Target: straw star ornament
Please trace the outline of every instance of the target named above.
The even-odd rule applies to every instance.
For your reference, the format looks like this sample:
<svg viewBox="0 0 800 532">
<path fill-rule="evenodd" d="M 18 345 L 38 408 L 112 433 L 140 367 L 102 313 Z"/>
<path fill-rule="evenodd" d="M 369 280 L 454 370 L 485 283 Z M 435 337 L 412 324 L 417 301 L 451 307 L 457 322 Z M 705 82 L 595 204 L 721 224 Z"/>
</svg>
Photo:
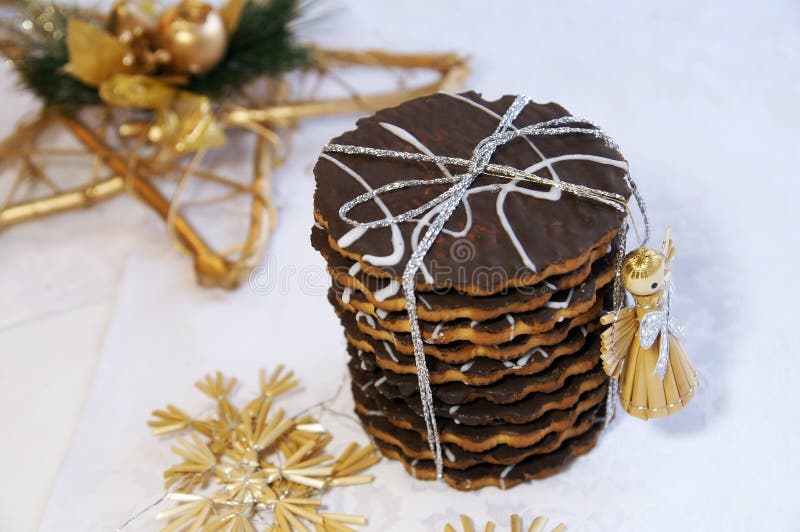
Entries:
<svg viewBox="0 0 800 532">
<path fill-rule="evenodd" d="M 549 520 L 543 516 L 537 516 L 533 521 L 526 532 L 547 532 L 546 528 Z M 524 532 L 522 517 L 516 514 L 512 514 L 510 518 L 510 532 Z M 460 520 L 463 532 L 475 532 L 476 529 L 471 518 L 465 515 L 461 515 Z M 484 532 L 495 532 L 496 526 L 494 522 L 488 522 L 484 528 Z M 566 526 L 562 523 L 552 528 L 551 532 L 562 532 L 566 531 Z M 450 524 L 446 524 L 443 532 L 457 532 L 457 529 Z"/>
<path fill-rule="evenodd" d="M 158 518 L 165 521 L 164 532 L 192 531 L 197 532 L 246 532 L 260 530 L 283 532 L 314 530 L 336 532 L 353 531 L 352 525 L 366 525 L 364 516 L 323 512 L 322 495 L 330 489 L 372 482 L 375 477 L 362 472 L 380 460 L 374 448 L 351 443 L 337 458 L 326 450 L 333 438 L 311 415 L 287 416 L 282 408 L 274 408 L 274 398 L 297 387 L 298 381 L 280 365 L 271 375 L 261 370 L 259 395 L 238 409 L 231 398 L 237 383 L 218 372 L 197 382 L 196 387 L 215 402 L 215 416 L 207 418 L 194 418 L 173 404 L 152 413 L 154 417 L 148 424 L 156 435 L 189 433 L 170 448 L 182 461 L 164 471 L 165 485 L 169 492 L 166 498 L 176 505 L 158 514 Z"/>
</svg>

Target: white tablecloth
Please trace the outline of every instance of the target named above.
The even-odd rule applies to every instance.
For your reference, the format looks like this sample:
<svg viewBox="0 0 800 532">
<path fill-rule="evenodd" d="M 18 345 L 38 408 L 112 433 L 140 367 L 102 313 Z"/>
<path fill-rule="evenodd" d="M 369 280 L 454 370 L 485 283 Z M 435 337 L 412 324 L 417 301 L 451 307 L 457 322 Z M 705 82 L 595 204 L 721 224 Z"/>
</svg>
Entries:
<svg viewBox="0 0 800 532">
<path fill-rule="evenodd" d="M 800 527 L 793 480 L 800 474 L 798 417 L 793 386 L 800 367 L 792 329 L 798 297 L 794 224 L 799 205 L 795 158 L 800 141 L 800 78 L 797 2 L 560 2 L 453 2 L 333 2 L 332 16 L 314 29 L 321 44 L 406 50 L 457 50 L 471 54 L 473 71 L 468 84 L 488 97 L 524 92 L 538 101 L 557 101 L 576 114 L 593 118 L 619 141 L 646 198 L 656 232 L 671 223 L 677 247 L 675 313 L 689 327 L 686 348 L 702 376 L 702 388 L 689 409 L 667 420 L 644 423 L 622 416 L 601 439 L 597 448 L 560 475 L 508 491 L 457 492 L 438 484 L 413 481 L 396 462 L 384 461 L 373 469 L 378 478 L 373 485 L 340 490 L 325 499 L 332 510 L 367 514 L 371 530 L 439 530 L 461 512 L 506 524 L 509 513 L 546 514 L 576 530 L 788 530 Z M 346 357 L 341 333 L 324 296 L 325 282 L 309 273 L 322 271 L 322 260 L 308 245 L 313 181 L 310 170 L 323 143 L 353 123 L 350 117 L 308 121 L 296 134 L 291 162 L 274 177 L 281 220 L 264 263 L 272 279 L 285 281 L 266 294 L 247 286 L 233 293 L 197 288 L 188 262 L 168 246 L 158 221 L 128 198 L 115 200 L 91 212 L 75 213 L 13 229 L 0 236 L 0 293 L 4 294 L 0 325 L 0 346 L 17 365 L 33 341 L 54 334 L 44 363 L 23 388 L 14 378 L 15 366 L 4 365 L 0 384 L 14 382 L 14 392 L 0 391 L 10 417 L 2 453 L 13 473 L 0 483 L 0 530 L 19 530 L 37 521 L 35 505 L 14 502 L 24 460 L 40 463 L 23 442 L 53 439 L 48 414 L 87 398 L 42 517 L 41 531 L 112 530 L 161 495 L 161 471 L 174 461 L 165 442 L 150 436 L 145 423 L 151 410 L 172 401 L 193 413 L 206 404 L 191 384 L 205 372 L 218 369 L 244 380 L 242 396 L 255 389 L 256 369 L 286 363 L 302 378 L 304 390 L 286 399 L 289 411 L 331 396 L 344 377 Z M 61 355 L 102 348 L 88 392 L 79 387 L 60 397 L 46 383 L 70 378 Z M 103 326 L 88 329 L 97 337 L 64 334 L 64 320 L 91 301 L 102 301 L 109 324 L 102 343 Z M 334 448 L 365 437 L 353 423 L 328 416 L 322 419 L 335 434 Z M 6 75 L 3 97 L 21 105 L 3 106 L 4 129 L 34 102 L 14 92 Z M 153 511 L 144 514 L 130 530 L 155 530 Z M 48 448 L 57 455 L 70 431 L 64 428 Z M 342 412 L 353 407 L 347 392 L 335 403 Z M 31 402 L 42 423 L 29 423 Z"/>
</svg>

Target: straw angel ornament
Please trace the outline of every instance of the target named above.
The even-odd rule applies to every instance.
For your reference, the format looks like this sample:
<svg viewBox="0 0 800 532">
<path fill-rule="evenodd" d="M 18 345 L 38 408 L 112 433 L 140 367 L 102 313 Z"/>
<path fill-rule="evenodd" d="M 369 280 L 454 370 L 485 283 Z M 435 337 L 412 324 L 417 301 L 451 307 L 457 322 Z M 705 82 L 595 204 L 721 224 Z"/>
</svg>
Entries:
<svg viewBox="0 0 800 532">
<path fill-rule="evenodd" d="M 675 252 L 668 227 L 662 252 L 642 246 L 629 253 L 624 259 L 621 270 L 621 279 L 624 287 L 633 297 L 636 305 L 602 316 L 601 323 L 609 326 L 601 336 L 601 350 L 604 369 L 610 377 L 619 379 L 619 393 L 622 406 L 630 414 L 645 420 L 670 415 L 682 409 L 692 398 L 698 386 L 697 373 L 690 363 L 679 341 L 680 328 L 670 315 L 670 299 L 669 278 Z"/>
</svg>

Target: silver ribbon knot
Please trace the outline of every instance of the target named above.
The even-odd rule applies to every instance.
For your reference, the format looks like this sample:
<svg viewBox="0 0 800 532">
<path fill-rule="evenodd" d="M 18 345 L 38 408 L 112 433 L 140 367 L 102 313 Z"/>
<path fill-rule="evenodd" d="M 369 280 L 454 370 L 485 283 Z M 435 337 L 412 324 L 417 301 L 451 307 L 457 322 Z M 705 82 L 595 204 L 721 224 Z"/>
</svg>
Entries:
<svg viewBox="0 0 800 532">
<path fill-rule="evenodd" d="M 670 297 L 672 292 L 672 288 L 670 284 L 665 297 L 664 304 L 662 310 L 652 311 L 645 315 L 640 323 L 639 332 L 639 338 L 641 346 L 646 349 L 650 348 L 660 336 L 659 349 L 659 354 L 655 368 L 653 373 L 657 375 L 663 381 L 669 360 L 669 333 L 678 338 L 683 338 L 683 328 L 677 321 L 670 316 Z"/>
<path fill-rule="evenodd" d="M 324 147 L 323 152 L 432 163 L 465 168 L 466 172 L 458 175 L 431 179 L 413 179 L 396 181 L 364 193 L 342 205 L 338 215 L 351 226 L 370 229 L 384 227 L 403 222 L 435 208 L 438 212 L 404 268 L 402 283 L 409 320 L 423 413 L 430 447 L 436 468 L 437 478 L 441 479 L 443 472 L 443 457 L 434 409 L 433 398 L 418 319 L 415 280 L 424 258 L 474 181 L 484 172 L 507 179 L 526 181 L 556 187 L 566 192 L 602 203 L 624 213 L 627 211 L 627 199 L 622 195 L 566 182 L 545 178 L 512 167 L 490 163 L 496 149 L 517 138 L 525 136 L 547 136 L 573 134 L 585 134 L 601 139 L 614 149 L 619 149 L 613 139 L 592 122 L 578 117 L 567 116 L 534 124 L 526 127 L 510 129 L 514 121 L 530 100 L 524 96 L 518 96 L 503 116 L 496 130 L 478 143 L 469 159 L 346 145 L 330 144 Z M 358 221 L 348 217 L 348 213 L 356 206 L 376 198 L 386 192 L 412 187 L 422 187 L 452 183 L 449 189 L 422 205 L 399 214 L 367 222 Z M 626 171 L 626 182 L 634 193 L 643 213 L 643 203 Z"/>
</svg>

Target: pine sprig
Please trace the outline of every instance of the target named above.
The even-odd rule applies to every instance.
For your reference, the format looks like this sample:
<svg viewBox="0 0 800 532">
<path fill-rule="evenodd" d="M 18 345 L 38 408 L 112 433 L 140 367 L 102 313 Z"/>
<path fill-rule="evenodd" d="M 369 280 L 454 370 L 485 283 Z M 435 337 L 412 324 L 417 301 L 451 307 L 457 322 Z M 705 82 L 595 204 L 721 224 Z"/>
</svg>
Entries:
<svg viewBox="0 0 800 532">
<path fill-rule="evenodd" d="M 214 98 L 224 97 L 233 90 L 244 86 L 259 76 L 275 76 L 294 69 L 307 66 L 311 59 L 308 49 L 297 44 L 291 30 L 291 24 L 299 17 L 300 11 L 298 0 L 275 0 L 267 1 L 251 0 L 245 4 L 237 29 L 231 37 L 225 58 L 215 69 L 203 76 L 194 77 L 191 81 L 188 90 Z"/>
</svg>

